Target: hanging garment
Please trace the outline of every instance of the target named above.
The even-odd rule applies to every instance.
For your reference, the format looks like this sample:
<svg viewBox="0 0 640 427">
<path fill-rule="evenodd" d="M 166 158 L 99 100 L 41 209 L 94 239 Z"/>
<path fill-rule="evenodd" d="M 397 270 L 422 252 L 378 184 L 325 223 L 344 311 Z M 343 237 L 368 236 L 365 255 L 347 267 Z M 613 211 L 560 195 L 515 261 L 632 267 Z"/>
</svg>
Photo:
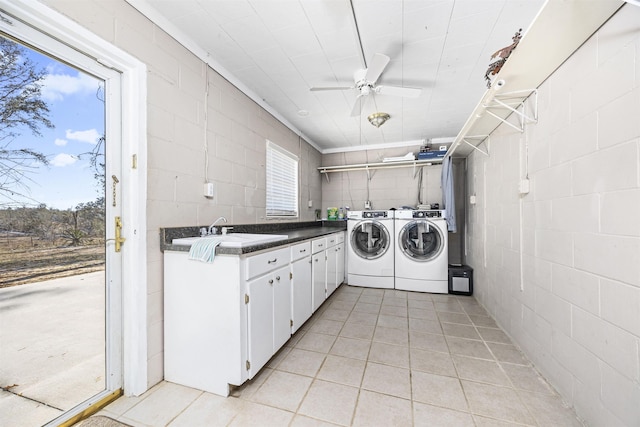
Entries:
<svg viewBox="0 0 640 427">
<path fill-rule="evenodd" d="M 446 156 L 442 163 L 441 184 L 444 207 L 446 210 L 446 219 L 448 232 L 457 232 L 454 187 L 453 170 L 453 164 L 451 156 Z"/>
</svg>

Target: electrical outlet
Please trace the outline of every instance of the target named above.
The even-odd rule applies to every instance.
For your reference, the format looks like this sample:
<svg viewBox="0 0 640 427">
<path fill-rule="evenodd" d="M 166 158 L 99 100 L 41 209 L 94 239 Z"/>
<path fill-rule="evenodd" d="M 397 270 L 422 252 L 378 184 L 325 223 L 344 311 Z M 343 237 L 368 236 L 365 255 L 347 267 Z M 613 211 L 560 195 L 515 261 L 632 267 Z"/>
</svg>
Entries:
<svg viewBox="0 0 640 427">
<path fill-rule="evenodd" d="M 369 201 L 365 201 L 364 208 L 368 210 L 371 209 L 371 202 Z"/>
<path fill-rule="evenodd" d="M 524 179 L 520 181 L 519 186 L 519 193 L 522 194 L 528 194 L 530 191 L 530 180 L 528 179 Z"/>
<path fill-rule="evenodd" d="M 313 202 L 314 201 L 310 200 L 308 202 L 308 208 L 312 208 L 313 206 Z"/>
<path fill-rule="evenodd" d="M 204 186 L 204 196 L 207 198 L 213 198 L 214 196 L 214 184 L 212 183 L 205 183 Z"/>
</svg>

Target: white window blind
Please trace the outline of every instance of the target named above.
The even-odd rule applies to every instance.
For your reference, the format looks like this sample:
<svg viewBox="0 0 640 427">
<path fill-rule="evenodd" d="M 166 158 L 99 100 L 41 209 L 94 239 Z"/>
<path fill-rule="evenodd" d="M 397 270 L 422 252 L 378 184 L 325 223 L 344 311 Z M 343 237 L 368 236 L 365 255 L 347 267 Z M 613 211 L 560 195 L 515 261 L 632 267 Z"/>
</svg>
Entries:
<svg viewBox="0 0 640 427">
<path fill-rule="evenodd" d="M 268 140 L 267 139 L 266 158 L 266 213 L 267 217 L 283 217 L 298 216 L 298 157 Z"/>
</svg>

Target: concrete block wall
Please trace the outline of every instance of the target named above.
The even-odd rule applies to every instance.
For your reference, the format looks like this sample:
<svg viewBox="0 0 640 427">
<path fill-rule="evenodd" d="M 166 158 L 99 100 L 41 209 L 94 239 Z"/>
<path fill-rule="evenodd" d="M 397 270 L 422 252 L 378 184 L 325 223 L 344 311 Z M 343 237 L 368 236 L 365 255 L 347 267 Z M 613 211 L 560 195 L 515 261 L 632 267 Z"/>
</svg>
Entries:
<svg viewBox="0 0 640 427">
<path fill-rule="evenodd" d="M 342 207 L 349 206 L 351 210 L 364 210 L 364 203 L 369 199 L 372 203 L 372 209 L 383 210 L 394 207 L 399 208 L 404 205 L 417 206 L 419 193 L 423 203 L 439 203 L 442 207 L 441 174 L 441 164 L 431 166 L 422 166 L 422 182 L 418 174 L 419 167 L 415 170 L 411 167 L 384 170 L 380 169 L 370 171 L 370 180 L 365 170 L 333 173 L 328 174 L 328 179 L 323 176 L 322 189 L 322 216 L 326 217 L 327 207 Z M 417 153 L 421 146 L 365 150 L 327 154 L 322 155 L 322 166 L 338 166 L 381 162 L 386 157 L 401 157 L 410 152 Z"/>
<path fill-rule="evenodd" d="M 300 183 L 300 216 L 295 221 L 315 220 L 314 210 L 307 208 L 309 199 L 318 207 L 321 203 L 321 180 L 317 168 L 321 163 L 321 154 L 232 85 L 185 48 L 124 1 L 96 0 L 81 1 L 46 0 L 48 6 L 69 17 L 99 36 L 144 62 L 147 67 L 148 127 L 147 271 L 148 386 L 152 386 L 163 379 L 163 268 L 158 228 L 211 224 L 218 216 L 225 216 L 232 224 L 249 224 L 265 222 L 265 156 L 267 139 L 282 146 L 299 157 Z M 204 179 L 214 183 L 215 197 L 209 200 L 203 196 Z"/>
<path fill-rule="evenodd" d="M 640 8 L 627 3 L 539 88 L 539 120 L 521 135 L 503 124 L 491 137 L 490 157 L 475 152 L 468 159 L 468 194 L 476 195 L 478 204 L 468 206 L 468 262 L 475 270 L 475 296 L 490 312 L 535 365 L 590 426 L 639 426 L 640 421 L 640 119 Z M 531 181 L 531 193 L 521 196 L 517 184 L 527 173 Z"/>
</svg>

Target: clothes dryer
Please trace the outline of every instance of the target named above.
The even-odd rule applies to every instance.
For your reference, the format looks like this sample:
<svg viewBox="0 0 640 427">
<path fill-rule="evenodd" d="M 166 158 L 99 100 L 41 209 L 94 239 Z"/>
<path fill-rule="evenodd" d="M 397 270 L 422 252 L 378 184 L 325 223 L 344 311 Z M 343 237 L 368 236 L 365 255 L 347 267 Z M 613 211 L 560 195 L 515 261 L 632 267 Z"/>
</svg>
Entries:
<svg viewBox="0 0 640 427">
<path fill-rule="evenodd" d="M 448 293 L 448 233 L 444 210 L 397 210 L 395 214 L 396 245 L 395 250 L 395 289 L 436 293 Z"/>
<path fill-rule="evenodd" d="M 348 247 L 347 254 L 347 284 L 355 286 L 394 289 L 394 283 L 394 211 L 369 211 L 349 211 L 347 226 Z"/>
</svg>

